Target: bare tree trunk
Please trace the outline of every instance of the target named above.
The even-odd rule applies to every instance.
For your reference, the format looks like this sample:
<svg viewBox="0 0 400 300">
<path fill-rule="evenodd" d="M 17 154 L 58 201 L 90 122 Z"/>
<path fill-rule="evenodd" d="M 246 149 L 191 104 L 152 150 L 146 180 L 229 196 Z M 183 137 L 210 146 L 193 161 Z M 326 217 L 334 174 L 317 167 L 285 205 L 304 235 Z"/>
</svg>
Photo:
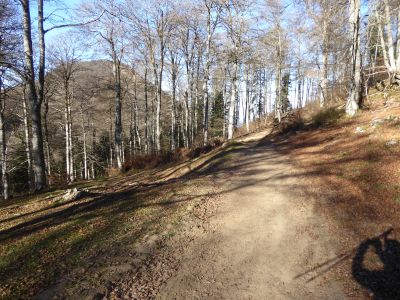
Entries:
<svg viewBox="0 0 400 300">
<path fill-rule="evenodd" d="M 351 0 L 350 3 L 349 20 L 351 28 L 352 40 L 351 56 L 352 60 L 351 79 L 349 94 L 346 105 L 346 112 L 349 116 L 353 116 L 357 112 L 361 98 L 361 62 L 360 39 L 360 0 Z"/>
<path fill-rule="evenodd" d="M 184 109 L 185 117 L 184 115 L 185 120 L 184 129 L 186 138 L 185 142 L 184 147 L 188 148 L 189 147 L 190 135 L 190 122 L 189 118 L 190 114 L 189 95 L 189 93 L 187 93 L 185 97 Z"/>
<path fill-rule="evenodd" d="M 301 71 L 300 60 L 299 58 L 299 62 L 297 70 L 297 104 L 298 108 L 302 108 L 302 78 Z"/>
<path fill-rule="evenodd" d="M 92 160 L 91 165 L 91 178 L 94 179 L 96 178 L 95 170 L 94 166 L 94 162 Z"/>
<path fill-rule="evenodd" d="M 181 126 L 183 142 L 183 146 L 186 147 L 187 147 L 189 141 L 188 140 L 189 138 L 187 134 L 186 125 L 186 113 L 185 109 L 181 104 L 180 109 L 181 107 L 180 113 L 181 111 Z M 179 117 L 179 114 L 178 115 Z"/>
<path fill-rule="evenodd" d="M 64 113 L 65 125 L 65 147 L 66 169 L 67 177 L 69 182 L 73 182 L 75 178 L 74 175 L 73 147 L 72 142 L 72 124 L 71 101 L 71 97 L 72 97 L 70 89 L 70 77 L 68 74 L 64 79 L 64 85 L 65 109 Z"/>
<path fill-rule="evenodd" d="M 95 153 L 96 145 L 96 135 L 94 125 L 92 120 L 91 123 L 92 136 L 91 147 L 91 157 L 92 155 L 91 162 L 91 178 L 94 179 L 96 178 L 94 162 L 94 158 L 93 158 Z"/>
<path fill-rule="evenodd" d="M 151 50 L 152 54 L 150 55 L 153 67 L 153 73 L 155 82 L 154 84 L 156 87 L 156 109 L 154 119 L 155 122 L 153 130 L 153 139 L 155 143 L 156 149 L 157 152 L 161 151 L 161 126 L 160 122 L 161 114 L 162 89 L 162 79 L 164 63 L 164 45 L 161 45 L 161 57 L 159 67 L 154 56 L 154 49 Z"/>
<path fill-rule="evenodd" d="M 71 103 L 71 99 L 69 96 L 68 101 L 67 111 L 68 113 L 68 120 L 67 125 L 69 128 L 68 132 L 69 146 L 69 152 L 70 170 L 70 182 L 73 182 L 75 179 L 75 167 L 73 153 L 73 148 L 72 129 L 72 122 Z"/>
<path fill-rule="evenodd" d="M 280 66 L 277 68 L 276 77 L 276 90 L 275 109 L 275 116 L 278 120 L 279 124 L 281 121 L 282 106 L 281 91 L 281 80 L 282 82 L 281 75 L 282 77 L 281 72 L 282 72 Z"/>
<path fill-rule="evenodd" d="M 304 74 L 301 79 L 300 91 L 299 98 L 300 104 L 302 108 L 304 105 L 304 100 L 303 102 L 304 98 L 305 84 L 305 79 Z"/>
<path fill-rule="evenodd" d="M 263 73 L 263 78 L 262 85 L 264 98 L 263 105 L 263 113 L 264 121 L 266 121 L 265 117 L 266 118 L 268 114 L 268 83 L 266 71 L 264 68 Z"/>
<path fill-rule="evenodd" d="M 129 157 L 132 158 L 135 153 L 134 147 L 135 142 L 134 135 L 134 112 L 133 101 L 131 97 L 130 98 L 130 116 L 129 143 Z M 135 74 L 134 93 L 136 93 L 136 76 Z"/>
<path fill-rule="evenodd" d="M 157 94 L 158 94 L 157 100 L 156 115 L 156 146 L 157 152 L 161 151 L 161 126 L 160 122 L 161 118 L 161 114 L 162 92 L 163 71 L 164 67 L 164 54 L 165 52 L 164 47 L 164 43 L 163 38 L 161 38 L 160 53 L 160 64 L 159 77 Z"/>
<path fill-rule="evenodd" d="M 188 133 L 187 132 L 189 142 L 186 146 L 188 149 L 189 145 L 193 143 L 193 82 L 194 74 L 193 65 L 192 68 L 190 72 L 190 75 L 187 80 L 188 80 L 187 85 L 188 83 L 188 95 L 186 104 L 187 114 L 188 125 L 187 129 Z"/>
<path fill-rule="evenodd" d="M 327 79 L 328 73 L 328 56 L 324 49 L 322 58 L 323 62 L 323 77 L 321 80 L 320 87 L 321 91 L 320 96 L 320 107 L 324 107 L 327 99 L 327 89 L 328 77 Z"/>
<path fill-rule="evenodd" d="M 45 144 L 46 158 L 47 156 L 46 162 L 48 181 L 49 185 L 53 184 L 52 183 L 51 180 L 52 172 L 52 168 L 51 159 L 49 138 L 48 125 L 48 113 L 49 109 L 48 100 L 46 96 L 45 98 L 45 102 L 44 123 L 44 138 Z M 31 146 L 29 141 L 29 150 L 31 153 Z M 30 167 L 32 170 L 32 162 L 29 163 L 31 163 L 31 167 Z M 31 169 L 31 173 L 32 175 L 32 171 Z M 28 129 L 29 131 L 29 126 Z"/>
<path fill-rule="evenodd" d="M 0 153 L 1 165 L 2 189 L 3 199 L 6 200 L 9 198 L 8 173 L 7 175 L 7 146 L 6 142 L 5 121 L 4 117 L 5 105 L 5 96 L 3 93 L 3 72 L 4 71 L 0 70 L 0 139 L 1 149 Z"/>
<path fill-rule="evenodd" d="M 203 93 L 203 101 L 204 107 L 203 114 L 203 144 L 206 145 L 208 140 L 208 133 L 209 111 L 209 94 L 208 87 L 210 63 L 210 47 L 211 39 L 210 26 L 210 22 L 209 20 L 207 25 L 208 35 L 207 41 L 206 56 L 206 64 L 204 72 Z"/>
<path fill-rule="evenodd" d="M 217 23 L 219 17 L 217 12 L 213 12 L 213 8 L 215 5 L 214 1 L 207 2 L 209 1 L 204 0 L 204 3 L 207 10 L 207 36 L 205 56 L 204 78 L 203 85 L 203 95 L 204 99 L 203 100 L 204 104 L 203 133 L 203 144 L 206 145 L 208 141 L 209 114 L 209 81 L 211 62 L 211 45 L 212 39 Z M 213 20 L 213 18 L 214 17 L 217 19 Z"/>
<path fill-rule="evenodd" d="M 311 96 L 311 92 L 310 92 L 312 88 L 312 80 L 309 78 L 307 78 L 307 88 L 306 95 L 305 104 L 307 105 L 310 101 Z"/>
<path fill-rule="evenodd" d="M 147 86 L 148 82 L 147 83 L 148 78 L 147 73 L 148 75 L 147 63 L 145 69 L 144 82 L 144 86 L 145 114 L 145 131 L 144 129 L 145 137 L 145 153 L 148 154 L 149 154 L 150 147 L 149 140 L 149 132 L 148 113 L 148 90 Z"/>
<path fill-rule="evenodd" d="M 65 122 L 65 145 L 66 170 L 68 181 L 71 182 L 74 180 L 73 174 L 73 170 L 71 157 L 72 157 L 71 153 L 72 151 L 71 138 L 71 134 L 70 129 L 71 131 L 70 120 L 70 99 L 69 80 L 66 78 L 64 81 L 65 103 L 65 110 L 64 114 Z"/>
<path fill-rule="evenodd" d="M 137 146 L 137 148 L 141 151 L 142 148 L 141 139 L 139 131 L 138 122 L 138 113 L 137 98 L 135 94 L 134 112 L 134 125 L 135 123 L 134 130 L 134 135 Z M 134 149 L 136 150 L 136 146 Z"/>
<path fill-rule="evenodd" d="M 84 179 L 87 180 L 89 179 L 88 166 L 87 149 L 86 136 L 86 132 L 83 124 L 83 161 L 84 175 Z"/>
<path fill-rule="evenodd" d="M 23 92 L 23 97 L 22 101 L 23 109 L 24 129 L 25 139 L 25 151 L 27 159 L 27 163 L 28 183 L 30 191 L 34 191 L 34 186 L 32 170 L 31 148 L 31 139 L 29 127 L 28 112 L 27 102 L 26 95 L 25 87 L 24 85 Z M 48 166 L 50 166 L 50 163 L 48 163 Z"/>
<path fill-rule="evenodd" d="M 239 121 L 239 116 L 240 118 L 239 111 L 240 100 L 239 93 L 239 75 L 238 73 L 236 88 L 236 99 L 234 109 L 234 128 L 237 128 Z"/>
<path fill-rule="evenodd" d="M 237 94 L 238 84 L 238 63 L 236 58 L 233 66 L 233 70 L 232 74 L 233 74 L 231 90 L 231 97 L 229 105 L 228 118 L 228 127 L 227 129 L 228 139 L 232 139 L 233 138 L 235 111 Z"/>
<path fill-rule="evenodd" d="M 199 89 L 200 71 L 200 52 L 198 55 L 197 62 L 196 67 L 197 65 L 196 76 L 196 85 L 195 94 L 194 113 L 194 135 L 196 135 L 198 131 L 198 124 L 199 126 L 198 119 L 198 112 L 199 94 Z"/>
<path fill-rule="evenodd" d="M 86 136 L 87 136 L 85 124 L 84 113 L 84 109 L 82 101 L 80 106 L 81 120 L 81 126 L 82 130 L 83 146 L 83 179 L 88 180 L 89 178 L 88 158 L 87 151 L 87 140 Z"/>
<path fill-rule="evenodd" d="M 43 98 L 44 69 L 45 55 L 45 49 L 43 23 L 43 0 L 38 0 L 38 12 L 39 34 L 40 59 L 39 66 L 39 97 L 38 97 L 35 84 L 35 74 L 33 60 L 32 35 L 31 25 L 30 6 L 29 0 L 22 0 L 23 20 L 22 18 L 23 30 L 25 70 L 25 79 L 27 86 L 27 94 L 29 102 L 31 106 L 32 138 L 32 149 L 33 169 L 35 185 L 35 190 L 41 190 L 46 186 L 45 163 L 44 158 L 43 141 L 41 121 L 41 102 Z"/>
<path fill-rule="evenodd" d="M 139 121 L 138 103 L 137 92 L 136 73 L 135 75 L 135 81 L 134 100 L 133 106 L 134 112 L 133 111 L 134 127 L 134 136 L 136 137 L 135 139 L 137 142 L 138 148 L 140 152 L 142 148 L 140 133 L 139 132 L 138 119 Z"/>
<path fill-rule="evenodd" d="M 276 74 L 276 89 L 275 110 L 275 116 L 278 120 L 279 124 L 281 122 L 282 112 L 282 97 L 281 93 L 282 75 L 282 59 L 283 61 L 282 52 L 282 48 L 281 33 L 279 30 L 278 35 L 278 45 L 277 50 L 278 64 Z"/>
<path fill-rule="evenodd" d="M 161 151 L 161 126 L 160 122 L 161 116 L 162 89 L 163 72 L 164 68 L 165 44 L 164 28 L 165 22 L 163 11 L 161 11 L 160 21 L 158 25 L 157 30 L 158 37 L 160 41 L 160 58 L 159 63 L 156 62 L 154 45 L 150 37 L 149 39 L 148 46 L 150 50 L 150 57 L 151 63 L 153 67 L 153 72 L 156 89 L 156 101 L 155 122 L 153 132 L 153 139 L 155 143 L 156 149 L 157 152 Z"/>
<path fill-rule="evenodd" d="M 397 16 L 392 13 L 389 0 L 383 0 L 379 6 L 375 9 L 376 17 L 378 25 L 378 32 L 380 40 L 380 44 L 382 51 L 384 62 L 390 76 L 391 81 L 394 79 L 398 82 L 400 82 L 400 16 L 400 9 L 397 8 Z M 382 16 L 379 14 L 382 12 Z M 382 7 L 384 9 L 379 9 Z"/>
<path fill-rule="evenodd" d="M 322 26 L 323 34 L 322 40 L 323 38 L 322 45 L 322 76 L 320 84 L 320 107 L 324 106 L 327 100 L 327 95 L 328 73 L 328 45 L 327 47 L 328 40 L 327 42 L 328 36 L 328 27 L 326 17 L 323 17 L 323 22 Z"/>
<path fill-rule="evenodd" d="M 156 91 L 155 96 L 155 98 L 153 94 L 152 101 L 152 151 L 158 152 L 157 147 L 158 147 L 156 139 L 157 135 L 156 131 L 157 123 L 157 108 L 154 108 L 157 106 L 158 100 L 158 91 Z"/>
<path fill-rule="evenodd" d="M 172 89 L 172 94 L 171 105 L 172 103 L 171 112 L 171 128 L 170 147 L 170 151 L 174 151 L 176 147 L 175 140 L 176 120 L 176 91 L 177 69 L 176 63 L 177 63 L 173 53 L 172 52 L 170 53 L 171 57 L 171 69 Z"/>
<path fill-rule="evenodd" d="M 121 147 L 122 161 L 123 163 L 125 160 L 125 144 L 123 139 L 122 138 Z"/>
<path fill-rule="evenodd" d="M 259 83 L 258 90 L 258 119 L 261 120 L 263 113 L 263 102 L 262 104 L 263 95 L 262 90 L 263 92 L 262 75 L 261 70 L 259 70 L 258 73 L 258 85 Z"/>
<path fill-rule="evenodd" d="M 227 103 L 227 81 L 228 80 L 224 79 L 223 88 L 223 139 L 227 138 L 226 137 L 227 125 L 226 111 Z M 224 76 L 226 79 L 226 72 L 227 74 L 226 70 Z"/>
<path fill-rule="evenodd" d="M 114 142 L 116 159 L 117 163 L 117 167 L 120 169 L 122 168 L 123 160 L 122 137 L 122 107 L 121 84 L 121 64 L 118 58 L 116 53 L 114 44 L 112 44 L 113 69 L 114 77 L 115 102 L 115 109 Z"/>
<path fill-rule="evenodd" d="M 110 145 L 109 146 L 110 158 L 109 163 L 109 167 L 112 168 L 114 167 L 113 158 L 114 155 L 113 150 L 113 126 L 112 109 L 111 104 L 110 102 L 109 113 L 109 120 L 110 124 L 109 135 L 109 141 Z"/>
<path fill-rule="evenodd" d="M 245 116 L 245 120 L 246 130 L 248 134 L 250 131 L 249 125 L 250 119 L 250 94 L 249 83 L 250 85 L 249 78 L 249 70 L 247 70 L 246 75 L 246 88 L 245 107 L 245 112 L 244 110 Z"/>
<path fill-rule="evenodd" d="M 70 143 L 69 136 L 69 132 L 68 115 L 67 100 L 66 98 L 66 103 L 64 115 L 65 123 L 65 150 L 66 168 L 66 172 L 68 180 L 70 180 L 70 173 L 71 175 L 70 166 L 70 148 L 69 141 Z"/>
<path fill-rule="evenodd" d="M 181 136 L 182 128 L 180 123 L 182 122 L 180 121 L 178 121 L 177 124 L 177 142 L 178 148 L 181 144 Z M 177 120 L 179 120 L 179 116 L 177 116 Z"/>
</svg>

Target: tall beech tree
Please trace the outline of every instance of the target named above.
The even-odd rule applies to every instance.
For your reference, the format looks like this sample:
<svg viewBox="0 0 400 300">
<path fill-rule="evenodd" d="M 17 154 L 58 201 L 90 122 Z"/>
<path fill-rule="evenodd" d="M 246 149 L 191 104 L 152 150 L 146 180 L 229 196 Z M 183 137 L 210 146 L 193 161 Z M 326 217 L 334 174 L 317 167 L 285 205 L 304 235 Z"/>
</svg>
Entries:
<svg viewBox="0 0 400 300">
<path fill-rule="evenodd" d="M 346 113 L 351 116 L 352 116 L 357 112 L 361 98 L 361 63 L 360 26 L 360 16 L 361 0 L 350 0 L 349 13 L 349 21 L 351 37 L 351 61 L 350 84 L 349 95 L 347 100 L 346 107 Z"/>
<path fill-rule="evenodd" d="M 32 167 L 34 176 L 35 190 L 42 190 L 47 184 L 46 177 L 42 128 L 41 109 L 44 95 L 45 65 L 45 38 L 43 8 L 43 0 L 37 0 L 38 22 L 38 41 L 40 57 L 37 68 L 38 70 L 36 74 L 34 62 L 33 37 L 30 4 L 30 0 L 20 0 L 22 8 L 22 16 L 24 51 L 25 56 L 24 61 L 24 79 L 26 83 L 26 88 L 27 98 L 30 105 L 32 133 Z M 38 76 L 38 86 L 36 86 L 36 75 Z"/>
</svg>

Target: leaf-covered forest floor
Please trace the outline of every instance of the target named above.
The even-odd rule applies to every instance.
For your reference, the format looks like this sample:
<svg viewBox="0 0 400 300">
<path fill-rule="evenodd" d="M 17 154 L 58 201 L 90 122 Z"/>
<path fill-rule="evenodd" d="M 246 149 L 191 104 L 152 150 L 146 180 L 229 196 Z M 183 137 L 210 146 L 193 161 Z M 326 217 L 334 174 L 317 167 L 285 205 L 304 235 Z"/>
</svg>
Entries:
<svg viewBox="0 0 400 300">
<path fill-rule="evenodd" d="M 377 92 L 369 98 L 365 110 L 354 118 L 347 118 L 342 114 L 338 114 L 324 126 L 310 126 L 304 130 L 275 136 L 278 152 L 289 156 L 296 166 L 303 169 L 303 177 L 309 181 L 308 194 L 319 199 L 316 203 L 316 212 L 325 217 L 330 226 L 331 234 L 337 236 L 338 246 L 338 255 L 333 262 L 322 262 L 316 267 L 323 272 L 332 271 L 346 286 L 347 295 L 352 299 L 400 299 L 400 246 L 399 242 L 400 236 L 400 92 L 391 91 L 384 102 L 382 93 Z M 357 266 L 362 261 L 362 269 Z"/>
<path fill-rule="evenodd" d="M 28 298 L 49 299 L 98 299 L 107 298 L 146 299 L 155 297 L 162 285 L 179 270 L 179 264 L 189 246 L 212 231 L 208 221 L 215 216 L 221 198 L 220 187 L 213 178 L 213 165 L 223 166 L 227 163 L 237 161 L 238 153 L 252 140 L 267 135 L 267 140 L 301 172 L 295 175 L 305 184 L 305 193 L 317 200 L 313 205 L 316 214 L 323 217 L 331 237 L 336 241 L 335 258 L 320 261 L 308 270 L 313 276 L 312 280 L 329 275 L 344 284 L 347 296 L 352 299 L 399 299 L 400 253 L 400 174 L 400 97 L 398 92 L 390 92 L 385 102 L 379 93 L 371 97 L 367 103 L 368 108 L 354 118 L 346 118 L 340 109 L 327 110 L 307 118 L 306 126 L 283 134 L 263 132 L 236 140 L 197 158 L 171 167 L 125 173 L 106 180 L 78 183 L 76 187 L 86 190 L 80 198 L 68 200 L 62 197 L 66 190 L 56 190 L 38 195 L 15 198 L 0 204 L 0 299 L 24 299 Z M 233 168 L 224 180 L 229 181 L 235 172 Z M 392 228 L 390 235 L 381 234 Z"/>
<path fill-rule="evenodd" d="M 78 183 L 69 188 L 77 187 L 85 192 L 76 199 L 63 198 L 67 190 L 56 190 L 39 195 L 15 198 L 0 204 L 0 299 L 25 299 L 35 297 L 39 299 L 60 298 L 92 299 L 118 293 L 115 287 L 125 280 L 136 276 L 135 286 L 131 287 L 131 293 L 144 299 L 151 297 L 157 288 L 173 270 L 179 258 L 179 253 L 183 251 L 182 240 L 188 242 L 204 230 L 207 218 L 215 211 L 215 187 L 212 181 L 201 176 L 193 175 L 197 168 L 206 166 L 210 161 L 214 162 L 229 157 L 229 152 L 240 144 L 231 143 L 204 155 L 171 167 L 127 173 L 115 176 L 107 180 Z M 173 239 L 179 239 L 181 243 L 163 261 L 163 269 L 167 271 L 160 275 L 160 266 L 155 265 L 162 259 L 154 260 L 154 256 L 163 256 L 161 249 L 168 243 L 173 244 Z"/>
</svg>

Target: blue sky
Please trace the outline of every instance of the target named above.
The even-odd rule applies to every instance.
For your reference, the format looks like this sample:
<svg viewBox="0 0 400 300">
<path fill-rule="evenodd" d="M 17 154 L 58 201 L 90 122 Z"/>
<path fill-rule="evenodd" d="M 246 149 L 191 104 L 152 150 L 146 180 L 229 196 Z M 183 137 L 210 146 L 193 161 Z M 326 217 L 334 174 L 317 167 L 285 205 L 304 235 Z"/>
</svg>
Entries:
<svg viewBox="0 0 400 300">
<path fill-rule="evenodd" d="M 59 0 L 54 1 L 44 1 L 44 13 L 46 17 L 50 15 L 52 16 L 49 21 L 45 22 L 45 30 L 55 24 L 70 23 L 76 22 L 76 20 L 73 20 L 73 9 L 77 7 L 78 4 L 82 2 L 82 0 L 69 0 L 65 1 Z M 46 40 L 47 42 L 52 40 L 52 38 L 61 32 L 68 29 L 60 29 L 49 32 L 46 36 Z M 36 3 L 32 1 L 31 6 L 31 12 L 34 19 L 37 16 Z"/>
</svg>

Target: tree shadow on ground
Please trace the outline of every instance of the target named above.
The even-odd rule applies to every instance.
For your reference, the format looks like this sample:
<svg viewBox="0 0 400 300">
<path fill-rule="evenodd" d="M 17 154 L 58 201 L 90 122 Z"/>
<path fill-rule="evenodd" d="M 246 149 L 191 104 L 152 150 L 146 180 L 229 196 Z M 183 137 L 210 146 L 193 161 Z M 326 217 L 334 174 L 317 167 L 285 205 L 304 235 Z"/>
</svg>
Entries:
<svg viewBox="0 0 400 300">
<path fill-rule="evenodd" d="M 276 150 L 292 159 L 292 163 L 302 169 L 304 177 L 312 180 L 312 186 L 306 192 L 312 198 L 317 199 L 314 208 L 317 214 L 327 216 L 329 229 L 336 231 L 340 229 L 340 235 L 334 233 L 338 251 L 346 253 L 297 276 L 311 278 L 323 274 L 334 268 L 336 274 L 353 297 L 368 298 L 362 291 L 369 291 L 375 300 L 400 299 L 400 240 L 397 231 L 393 238 L 376 237 L 376 232 L 382 232 L 388 227 L 399 228 L 399 212 L 400 195 L 399 174 L 400 150 L 398 146 L 388 146 L 385 142 L 389 133 L 394 133 L 384 126 L 368 133 L 362 134 L 354 134 L 355 126 L 370 126 L 370 120 L 356 119 L 348 123 L 342 123 L 328 128 L 324 127 L 311 131 L 276 137 Z"/>
<path fill-rule="evenodd" d="M 244 160 L 239 164 L 237 163 L 232 166 L 226 165 L 232 153 L 240 154 L 243 150 L 249 148 L 241 144 L 239 148 L 234 147 L 218 154 L 208 159 L 188 173 L 178 178 L 173 178 L 159 182 L 143 183 L 133 187 L 124 187 L 117 191 L 113 191 L 100 193 L 87 192 L 84 197 L 74 200 L 52 204 L 46 207 L 16 216 L 2 219 L 0 223 L 5 223 L 19 219 L 22 220 L 13 226 L 0 230 L 0 242 L 23 237 L 39 231 L 48 228 L 82 217 L 86 220 L 100 216 L 133 211 L 142 208 L 154 206 L 167 207 L 181 202 L 185 202 L 206 196 L 201 194 L 197 195 L 185 196 L 184 199 L 175 199 L 153 202 L 148 200 L 148 195 L 162 194 L 164 188 L 176 187 L 191 179 L 196 178 L 204 177 L 221 173 L 225 174 L 233 171 L 237 172 L 242 169 L 257 162 L 257 158 Z M 175 192 L 172 196 L 178 196 Z"/>
<path fill-rule="evenodd" d="M 45 288 L 55 283 L 56 279 L 68 273 L 68 278 L 89 278 L 101 268 L 115 262 L 125 263 L 126 257 L 132 254 L 135 259 L 135 244 L 146 234 L 165 230 L 168 221 L 181 204 L 192 201 L 198 201 L 260 183 L 268 184 L 269 178 L 263 178 L 256 182 L 241 179 L 248 174 L 255 174 L 262 171 L 253 168 L 266 160 L 274 168 L 273 158 L 279 155 L 267 150 L 271 144 L 254 147 L 254 143 L 237 143 L 212 156 L 208 157 L 186 174 L 160 181 L 142 180 L 130 178 L 103 189 L 89 192 L 79 200 L 51 203 L 47 206 L 25 212 L 20 215 L 1 219 L 0 239 L 2 256 L 0 267 L 0 275 L 9 288 L 5 291 L 5 295 L 16 298 L 33 296 Z M 233 181 L 232 186 L 219 190 L 212 190 L 205 193 L 201 190 L 191 190 L 195 185 L 211 181 L 215 178 Z M 232 173 L 240 176 L 236 180 L 232 180 Z M 36 269 L 41 271 L 34 276 L 30 275 Z M 184 192 L 184 186 L 188 186 L 188 191 Z M 275 176 L 283 176 L 279 171 Z M 85 269 L 85 273 L 80 274 L 81 269 Z M 30 280 L 27 284 L 21 280 Z M 105 259 L 102 253 L 107 253 Z M 97 277 L 96 282 L 102 282 Z"/>
<path fill-rule="evenodd" d="M 400 299 L 400 244 L 397 240 L 388 238 L 388 236 L 392 230 L 387 230 L 382 236 L 364 240 L 359 246 L 353 259 L 352 264 L 352 275 L 357 282 L 373 294 L 373 299 L 378 300 L 389 300 Z M 381 265 L 380 268 L 375 268 L 367 267 L 368 260 L 373 260 Z"/>
<path fill-rule="evenodd" d="M 101 193 L 94 193 L 73 203 L 63 203 L 48 210 L 43 210 L 27 215 L 19 220 L 14 218 L 5 221 L 19 221 L 0 231 L 0 243 L 16 244 L 29 239 L 31 243 L 25 245 L 7 261 L 0 273 L 0 278 L 4 273 L 10 280 L 17 278 L 23 268 L 24 272 L 32 271 L 25 258 L 33 253 L 39 266 L 43 266 L 42 251 L 53 244 L 57 251 L 49 262 L 55 266 L 65 261 L 65 257 L 75 255 L 79 266 L 88 261 L 92 253 L 82 257 L 83 249 L 94 249 L 94 260 L 98 261 L 97 251 L 98 245 L 116 253 L 106 258 L 109 262 L 120 256 L 126 256 L 133 251 L 128 245 L 132 244 L 153 227 L 163 227 L 165 222 L 178 205 L 192 200 L 221 195 L 250 186 L 259 185 L 272 186 L 283 193 L 295 195 L 307 188 L 301 183 L 288 185 L 281 183 L 276 187 L 276 181 L 285 178 L 321 176 L 321 170 L 305 170 L 292 174 L 279 169 L 284 158 L 271 142 L 271 135 L 257 142 L 237 143 L 231 145 L 222 151 L 206 158 L 184 175 L 175 174 L 177 178 L 169 178 L 169 172 L 162 181 L 137 181 L 138 185 L 130 185 L 136 178 L 130 178 L 111 185 L 113 186 Z M 180 193 L 181 187 L 193 180 L 201 180 L 206 178 L 219 183 L 227 181 L 231 184 L 206 194 L 200 192 Z M 57 243 L 64 242 L 69 235 L 77 235 L 82 228 L 87 232 L 76 237 L 73 247 L 67 248 L 61 252 Z M 272 171 L 272 176 L 255 179 L 248 176 L 266 172 L 266 167 Z M 321 166 L 326 172 L 331 170 L 336 161 L 330 161 Z M 40 283 L 41 287 L 51 284 L 53 279 L 48 282 Z M 332 199 L 332 203 L 337 204 L 339 199 Z M 89 277 L 90 272 L 84 276 Z M 36 246 L 34 252 L 32 246 Z M 34 236 L 35 240 L 29 238 Z"/>
</svg>

